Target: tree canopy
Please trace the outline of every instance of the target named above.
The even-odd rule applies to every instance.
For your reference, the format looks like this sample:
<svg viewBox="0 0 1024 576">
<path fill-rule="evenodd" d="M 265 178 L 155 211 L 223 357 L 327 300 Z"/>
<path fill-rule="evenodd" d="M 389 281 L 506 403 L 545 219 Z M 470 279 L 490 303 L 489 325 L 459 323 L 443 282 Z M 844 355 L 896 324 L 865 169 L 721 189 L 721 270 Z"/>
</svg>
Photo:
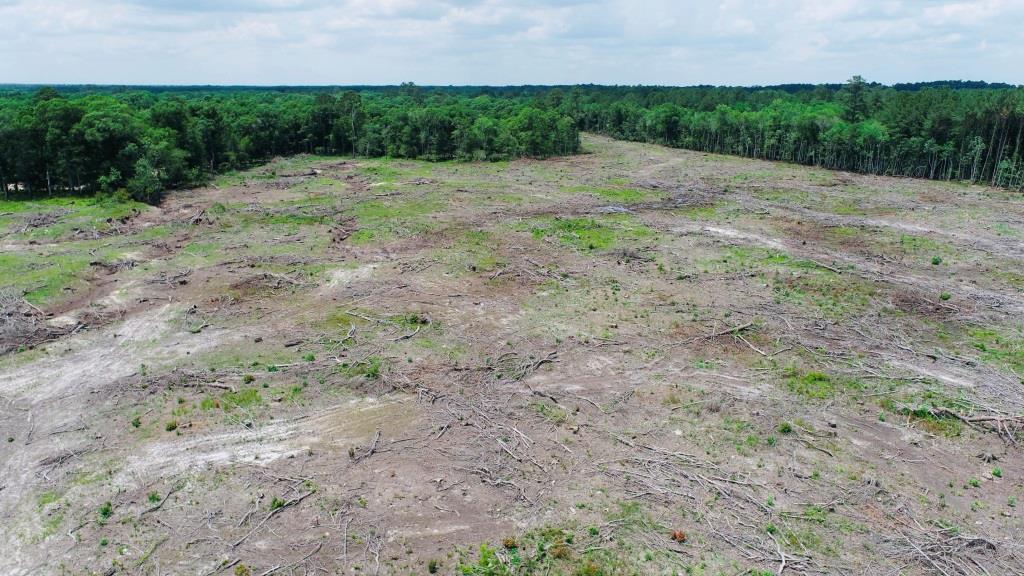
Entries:
<svg viewBox="0 0 1024 576">
<path fill-rule="evenodd" d="M 582 130 L 628 140 L 869 173 L 977 182 L 1018 189 L 1024 188 L 1024 88 L 962 81 L 882 86 L 856 76 L 844 85 L 786 85 L 771 87 L 618 87 L 612 86 L 422 87 L 409 83 L 396 87 L 318 88 L 172 87 L 0 87 L 0 185 L 5 194 L 24 197 L 57 193 L 121 193 L 143 201 L 156 201 L 165 189 L 201 184 L 215 173 L 294 153 L 399 157 L 432 160 L 492 160 L 577 154 Z"/>
</svg>

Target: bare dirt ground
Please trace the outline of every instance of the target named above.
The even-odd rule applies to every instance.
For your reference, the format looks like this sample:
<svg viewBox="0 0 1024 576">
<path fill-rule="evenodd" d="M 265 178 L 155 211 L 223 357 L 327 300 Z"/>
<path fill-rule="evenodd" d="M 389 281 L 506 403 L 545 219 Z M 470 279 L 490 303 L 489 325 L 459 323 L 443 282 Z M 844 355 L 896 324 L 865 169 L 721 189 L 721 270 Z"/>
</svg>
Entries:
<svg viewBox="0 0 1024 576">
<path fill-rule="evenodd" d="M 1024 458 L 1024 203 L 1019 195 L 991 188 L 840 173 L 586 137 L 587 154 L 566 159 L 470 164 L 298 157 L 221 178 L 214 187 L 171 193 L 164 204 L 83 225 L 83 205 L 0 215 L 0 263 L 5 264 L 0 367 L 0 573 L 7 574 L 769 574 L 1024 574 Z"/>
</svg>

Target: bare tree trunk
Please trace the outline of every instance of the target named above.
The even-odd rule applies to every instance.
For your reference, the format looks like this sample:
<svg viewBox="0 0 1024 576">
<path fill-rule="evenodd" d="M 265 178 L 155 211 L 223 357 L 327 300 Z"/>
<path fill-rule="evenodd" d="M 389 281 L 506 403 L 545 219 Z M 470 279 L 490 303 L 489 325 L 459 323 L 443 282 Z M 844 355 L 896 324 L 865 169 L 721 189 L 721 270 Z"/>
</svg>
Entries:
<svg viewBox="0 0 1024 576">
<path fill-rule="evenodd" d="M 48 196 L 52 196 L 52 189 L 50 177 L 50 171 L 48 167 L 46 171 L 47 188 Z"/>
</svg>

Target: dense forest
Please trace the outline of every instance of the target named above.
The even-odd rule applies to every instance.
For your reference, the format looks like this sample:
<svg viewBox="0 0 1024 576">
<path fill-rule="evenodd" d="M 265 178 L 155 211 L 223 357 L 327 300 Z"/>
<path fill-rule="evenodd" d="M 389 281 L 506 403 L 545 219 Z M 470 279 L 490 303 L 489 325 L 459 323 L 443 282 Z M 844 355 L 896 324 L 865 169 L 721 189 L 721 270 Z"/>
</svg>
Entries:
<svg viewBox="0 0 1024 576">
<path fill-rule="evenodd" d="M 994 87 L 982 83 L 952 82 L 886 87 L 868 83 L 857 77 L 838 89 L 821 86 L 798 90 L 763 89 L 759 90 L 701 88 L 661 89 L 595 89 L 579 101 L 560 107 L 576 119 L 578 128 L 624 139 L 657 143 L 683 148 L 804 164 L 868 173 L 977 182 L 1017 189 L 1024 187 L 1024 88 Z"/>
<path fill-rule="evenodd" d="M 0 185 L 6 196 L 28 197 L 52 194 L 121 194 L 152 203 L 167 189 L 200 184 L 217 172 L 251 165 L 275 156 L 302 153 L 416 158 L 432 160 L 490 160 L 575 154 L 579 151 L 580 130 L 636 141 L 870 173 L 977 182 L 1017 189 L 1024 189 L 1024 88 L 961 81 L 881 86 L 856 77 L 843 85 L 783 85 L 771 87 L 607 87 L 603 86 L 423 87 L 407 84 L 397 87 L 306 88 L 194 87 L 0 87 Z"/>
<path fill-rule="evenodd" d="M 277 156 L 304 153 L 335 155 L 386 156 L 435 160 L 490 160 L 575 154 L 579 149 L 579 135 L 574 120 L 555 109 L 532 105 L 528 100 L 438 93 L 428 97 L 416 86 L 408 85 L 386 92 L 344 90 L 316 93 L 263 90 L 92 90 L 40 88 L 33 91 L 11 90 L 0 95 L 0 184 L 7 193 L 27 197 L 58 193 L 121 193 L 138 200 L 153 202 L 167 189 L 200 184 L 214 173 L 250 165 Z"/>
</svg>

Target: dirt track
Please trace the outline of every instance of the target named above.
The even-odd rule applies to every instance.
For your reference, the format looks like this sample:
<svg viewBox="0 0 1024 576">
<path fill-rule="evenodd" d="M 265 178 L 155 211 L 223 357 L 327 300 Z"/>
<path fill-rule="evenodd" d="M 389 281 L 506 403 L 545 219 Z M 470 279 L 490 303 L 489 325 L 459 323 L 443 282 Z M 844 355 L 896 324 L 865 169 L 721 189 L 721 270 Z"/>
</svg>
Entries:
<svg viewBox="0 0 1024 576">
<path fill-rule="evenodd" d="M 0 359 L 0 506 L 5 573 L 135 574 L 396 573 L 453 573 L 486 542 L 503 561 L 531 557 L 540 568 L 597 567 L 609 573 L 745 573 L 1022 573 L 1024 367 L 1024 202 L 998 189 L 837 173 L 587 137 L 588 154 L 565 159 L 486 165 L 295 158 L 222 179 L 217 186 L 171 194 L 165 204 L 135 216 L 101 246 L 67 234 L 32 245 L 13 231 L 0 238 L 6 252 L 52 254 L 92 250 L 107 257 L 42 306 L 55 330 L 49 341 Z M 319 176 L 276 177 L 313 167 Z"/>
</svg>

